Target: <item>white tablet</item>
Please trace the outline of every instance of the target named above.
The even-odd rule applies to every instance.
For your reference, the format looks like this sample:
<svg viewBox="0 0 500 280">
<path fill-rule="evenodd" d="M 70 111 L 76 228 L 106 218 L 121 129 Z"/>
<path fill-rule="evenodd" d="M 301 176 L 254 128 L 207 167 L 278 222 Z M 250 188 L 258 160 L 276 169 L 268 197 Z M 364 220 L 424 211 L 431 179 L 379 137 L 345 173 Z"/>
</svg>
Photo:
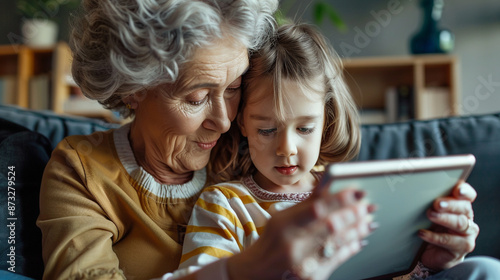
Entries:
<svg viewBox="0 0 500 280">
<path fill-rule="evenodd" d="M 430 227 L 431 223 L 426 216 L 426 212 L 436 198 L 448 195 L 458 181 L 466 179 L 475 163 L 475 157 L 471 155 L 455 155 L 450 156 L 389 160 L 380 160 L 331 164 L 326 168 L 324 181 L 329 182 L 331 191 L 336 192 L 345 188 L 354 187 L 365 191 L 367 199 L 378 206 L 377 210 L 374 214 L 374 218 L 381 226 L 366 239 L 370 242 L 361 252 L 354 256 L 341 266 L 331 275 L 330 279 L 340 280 L 377 279 L 385 279 L 406 274 L 413 270 L 418 261 L 423 242 L 417 235 L 418 230 Z"/>
</svg>

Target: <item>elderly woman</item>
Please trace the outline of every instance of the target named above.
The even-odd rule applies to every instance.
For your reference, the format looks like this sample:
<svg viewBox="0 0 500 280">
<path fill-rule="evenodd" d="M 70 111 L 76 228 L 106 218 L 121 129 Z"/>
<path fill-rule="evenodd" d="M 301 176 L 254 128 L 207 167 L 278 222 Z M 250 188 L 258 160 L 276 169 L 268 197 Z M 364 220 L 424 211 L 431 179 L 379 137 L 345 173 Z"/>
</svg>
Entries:
<svg viewBox="0 0 500 280">
<path fill-rule="evenodd" d="M 268 38 L 274 28 L 273 14 L 277 7 L 277 0 L 126 0 L 83 0 L 84 13 L 72 33 L 71 46 L 74 54 L 73 73 L 75 80 L 87 96 L 126 116 L 133 116 L 132 122 L 117 129 L 85 136 L 71 136 L 62 141 L 54 151 L 44 173 L 40 202 L 41 212 L 37 223 L 43 234 L 43 257 L 45 264 L 44 279 L 150 279 L 175 270 L 179 263 L 184 233 L 193 205 L 210 177 L 207 168 L 211 151 L 236 116 L 241 93 L 242 76 L 249 67 L 249 54 Z M 319 189 L 312 198 L 275 215 L 256 244 L 240 254 L 219 261 L 198 271 L 198 276 L 210 279 L 278 279 L 297 273 L 304 278 L 326 278 L 334 268 L 359 251 L 369 229 L 370 219 L 366 203 L 362 202 L 363 193 L 352 190 L 334 194 Z M 472 250 L 478 231 L 477 224 L 462 223 L 462 217 L 472 217 L 471 203 L 476 194 L 469 185 L 456 189 L 454 197 L 446 198 L 448 207 L 435 208 L 442 216 L 433 216 L 433 221 L 458 234 L 451 234 L 426 231 L 423 238 L 433 245 L 424 257 L 427 264 L 436 269 L 448 268 L 461 261 L 464 255 Z M 321 253 L 324 241 L 335 240 L 339 245 L 335 253 L 327 258 Z M 312 270 L 307 265 L 317 256 L 316 269 Z"/>
</svg>

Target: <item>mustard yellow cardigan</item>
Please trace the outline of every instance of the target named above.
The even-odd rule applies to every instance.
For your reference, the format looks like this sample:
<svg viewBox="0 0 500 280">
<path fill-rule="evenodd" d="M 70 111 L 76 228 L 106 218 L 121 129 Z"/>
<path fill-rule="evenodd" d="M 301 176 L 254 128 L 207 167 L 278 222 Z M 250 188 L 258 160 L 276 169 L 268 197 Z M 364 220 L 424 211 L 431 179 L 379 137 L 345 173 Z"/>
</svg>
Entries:
<svg viewBox="0 0 500 280">
<path fill-rule="evenodd" d="M 43 257 L 45 265 L 44 279 L 150 279 L 175 270 L 178 266 L 181 254 L 183 236 L 194 204 L 206 180 L 205 170 L 196 171 L 191 181 L 183 185 L 163 185 L 155 181 L 152 176 L 137 165 L 128 140 L 129 124 L 115 130 L 99 132 L 86 136 L 71 136 L 64 139 L 55 149 L 44 173 L 41 189 L 40 204 L 40 214 L 37 223 L 43 234 Z"/>
</svg>

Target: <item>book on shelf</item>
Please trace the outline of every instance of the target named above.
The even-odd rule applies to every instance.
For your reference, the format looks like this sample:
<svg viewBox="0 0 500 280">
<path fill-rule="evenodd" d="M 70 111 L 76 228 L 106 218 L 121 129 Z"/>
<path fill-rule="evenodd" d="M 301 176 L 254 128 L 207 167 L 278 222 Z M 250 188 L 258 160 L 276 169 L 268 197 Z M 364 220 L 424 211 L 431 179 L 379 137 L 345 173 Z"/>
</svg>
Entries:
<svg viewBox="0 0 500 280">
<path fill-rule="evenodd" d="M 35 110 L 50 110 L 50 76 L 47 74 L 43 74 L 41 75 L 33 76 L 29 81 L 29 108 Z"/>
<path fill-rule="evenodd" d="M 413 87 L 407 85 L 397 86 L 398 98 L 398 121 L 404 121 L 415 118 L 414 117 L 414 100 Z"/>
<path fill-rule="evenodd" d="M 123 122 L 122 118 L 116 113 L 104 108 L 98 101 L 90 99 L 82 95 L 76 94 L 65 100 L 63 107 L 63 112 L 68 114 L 103 119 L 109 122 Z"/>
<path fill-rule="evenodd" d="M 107 111 L 104 107 L 95 100 L 92 100 L 82 96 L 71 96 L 70 98 L 66 99 L 63 106 L 63 110 L 65 113 L 76 114 L 86 114 L 84 113 L 94 114 L 92 113 Z"/>
<path fill-rule="evenodd" d="M 373 109 L 362 109 L 360 112 L 360 122 L 363 124 L 379 124 L 386 123 L 387 116 L 385 111 L 380 109 L 381 110 Z"/>
<path fill-rule="evenodd" d="M 0 104 L 16 104 L 16 98 L 17 80 L 16 76 L 1 76 L 0 79 Z"/>
<path fill-rule="evenodd" d="M 402 85 L 398 86 L 392 86 L 386 89 L 385 96 L 385 102 L 386 122 L 390 123 L 404 121 L 412 119 L 415 117 L 414 107 L 414 98 L 413 87 L 408 85 Z"/>
<path fill-rule="evenodd" d="M 420 96 L 420 108 L 421 118 L 424 119 L 440 118 L 449 116 L 451 108 L 449 107 L 450 101 L 450 92 L 449 88 L 443 87 L 426 87 L 422 92 Z"/>
<path fill-rule="evenodd" d="M 386 118 L 386 122 L 391 123 L 396 122 L 397 120 L 397 92 L 396 87 L 388 87 L 385 93 L 385 106 Z"/>
</svg>

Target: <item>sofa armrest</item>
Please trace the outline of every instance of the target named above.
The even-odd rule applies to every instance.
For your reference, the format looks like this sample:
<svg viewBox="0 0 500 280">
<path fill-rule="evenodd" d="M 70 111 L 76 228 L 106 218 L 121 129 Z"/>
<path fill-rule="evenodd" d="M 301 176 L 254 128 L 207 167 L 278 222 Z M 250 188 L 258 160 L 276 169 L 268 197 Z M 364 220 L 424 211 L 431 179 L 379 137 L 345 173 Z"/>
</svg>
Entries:
<svg viewBox="0 0 500 280">
<path fill-rule="evenodd" d="M 6 270 L 37 279 L 41 279 L 44 267 L 41 255 L 41 232 L 35 223 L 39 213 L 39 192 L 42 175 L 52 150 L 51 144 L 45 136 L 8 121 L 0 119 L 0 205 L 4 208 L 0 212 L 0 219 L 6 223 L 0 229 L 0 270 Z"/>
</svg>

